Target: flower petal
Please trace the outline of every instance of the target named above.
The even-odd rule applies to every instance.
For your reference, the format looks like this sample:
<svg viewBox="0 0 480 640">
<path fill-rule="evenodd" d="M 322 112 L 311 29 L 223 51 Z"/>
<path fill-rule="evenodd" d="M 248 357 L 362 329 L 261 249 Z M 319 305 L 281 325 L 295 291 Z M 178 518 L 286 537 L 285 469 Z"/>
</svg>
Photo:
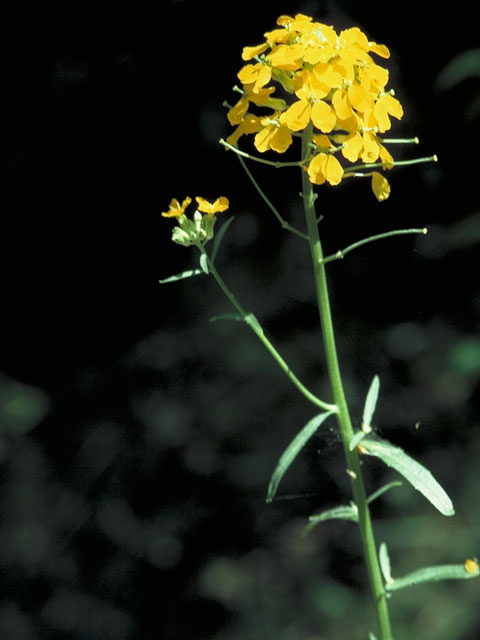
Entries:
<svg viewBox="0 0 480 640">
<path fill-rule="evenodd" d="M 381 202 L 385 200 L 389 197 L 391 189 L 390 185 L 388 181 L 381 173 L 377 172 L 373 172 L 372 177 L 371 185 L 374 193 L 378 201 Z"/>
<path fill-rule="evenodd" d="M 337 117 L 335 112 L 325 101 L 321 100 L 314 103 L 311 112 L 311 118 L 313 123 L 318 129 L 324 133 L 328 133 L 332 131 L 337 121 Z"/>
</svg>

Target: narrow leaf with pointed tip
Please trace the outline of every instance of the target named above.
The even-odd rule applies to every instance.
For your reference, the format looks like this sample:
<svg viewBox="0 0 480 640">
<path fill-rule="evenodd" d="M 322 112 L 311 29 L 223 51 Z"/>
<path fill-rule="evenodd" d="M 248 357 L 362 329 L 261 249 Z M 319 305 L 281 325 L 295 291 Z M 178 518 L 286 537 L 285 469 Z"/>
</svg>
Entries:
<svg viewBox="0 0 480 640">
<path fill-rule="evenodd" d="M 420 492 L 445 516 L 453 516 L 455 511 L 451 500 L 444 490 L 429 471 L 419 463 L 406 454 L 401 448 L 397 447 L 386 441 L 369 437 L 362 440 L 362 445 L 365 454 L 380 458 L 387 466 L 393 468 L 407 479 L 412 486 Z"/>
<path fill-rule="evenodd" d="M 271 502 L 275 495 L 279 484 L 284 475 L 301 450 L 322 424 L 334 412 L 329 411 L 318 414 L 310 420 L 294 438 L 281 456 L 271 477 L 268 489 L 266 501 Z"/>
</svg>

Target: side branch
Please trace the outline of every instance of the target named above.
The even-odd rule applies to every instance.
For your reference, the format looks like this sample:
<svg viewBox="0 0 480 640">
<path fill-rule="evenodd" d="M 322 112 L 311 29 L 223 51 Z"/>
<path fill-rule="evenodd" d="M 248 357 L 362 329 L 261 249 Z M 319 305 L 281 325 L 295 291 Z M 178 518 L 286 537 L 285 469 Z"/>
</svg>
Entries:
<svg viewBox="0 0 480 640">
<path fill-rule="evenodd" d="M 427 234 L 427 228 L 416 229 L 418 228 L 412 228 L 410 229 L 405 229 L 395 230 L 374 235 L 358 241 L 335 253 L 322 259 L 323 263 L 331 262 L 335 260 L 344 258 L 346 254 L 368 243 L 390 237 L 408 234 Z"/>
</svg>

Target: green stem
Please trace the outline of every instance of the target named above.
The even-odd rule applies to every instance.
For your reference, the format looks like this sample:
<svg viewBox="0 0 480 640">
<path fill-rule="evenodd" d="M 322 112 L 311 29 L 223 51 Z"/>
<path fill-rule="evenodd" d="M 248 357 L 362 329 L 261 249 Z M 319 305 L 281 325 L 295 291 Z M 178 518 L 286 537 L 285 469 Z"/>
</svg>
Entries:
<svg viewBox="0 0 480 640">
<path fill-rule="evenodd" d="M 323 258 L 323 264 L 342 258 L 351 251 L 368 243 L 382 239 L 399 235 L 410 234 L 427 234 L 427 228 L 412 228 L 410 229 L 405 229 L 395 230 L 374 235 L 361 240 L 354 243 L 342 250 L 337 251 L 335 254 Z"/>
<path fill-rule="evenodd" d="M 277 219 L 280 223 L 283 228 L 297 235 L 305 240 L 308 239 L 307 235 L 292 226 L 285 220 L 283 218 L 274 205 L 273 205 L 251 173 L 245 161 L 241 155 L 236 155 L 247 175 L 259 194 L 274 214 Z"/>
<path fill-rule="evenodd" d="M 253 316 L 245 311 L 221 277 L 213 263 L 203 248 L 199 248 L 206 257 L 209 271 L 215 279 L 217 283 L 230 301 L 240 314 L 244 320 L 251 328 L 291 381 L 306 398 L 315 405 L 325 410 L 336 413 L 337 409 L 336 405 L 324 402 L 307 389 L 296 376 L 268 338 L 265 335 L 258 321 L 252 321 Z"/>
<path fill-rule="evenodd" d="M 380 633 L 380 640 L 392 640 L 387 601 L 382 578 L 363 478 L 357 448 L 350 452 L 349 443 L 354 434 L 344 391 L 336 348 L 323 253 L 319 235 L 314 203 L 315 195 L 307 174 L 302 170 L 302 193 L 313 266 L 318 304 L 326 359 L 334 401 L 338 408 L 337 418 L 347 464 L 347 471 L 350 478 L 354 500 L 358 508 L 359 526 L 366 565 Z M 305 129 L 302 139 L 302 160 L 307 160 L 309 153 L 309 144 L 312 138 L 312 124 Z"/>
</svg>

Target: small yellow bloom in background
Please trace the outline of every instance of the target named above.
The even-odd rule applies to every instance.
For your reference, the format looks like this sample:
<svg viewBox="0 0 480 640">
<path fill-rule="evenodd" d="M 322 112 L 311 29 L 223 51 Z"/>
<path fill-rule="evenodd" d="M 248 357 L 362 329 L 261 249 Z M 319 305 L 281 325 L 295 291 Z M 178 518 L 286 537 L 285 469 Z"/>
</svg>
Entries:
<svg viewBox="0 0 480 640">
<path fill-rule="evenodd" d="M 184 214 L 185 210 L 191 202 L 191 198 L 186 196 L 181 205 L 177 199 L 172 199 L 169 206 L 169 210 L 160 214 L 164 217 L 174 217 L 178 218 Z"/>
<path fill-rule="evenodd" d="M 466 571 L 471 574 L 476 574 L 479 570 L 479 565 L 476 559 L 467 558 L 464 564 L 464 566 Z"/>
<path fill-rule="evenodd" d="M 229 200 L 225 197 L 220 197 L 216 199 L 213 203 L 208 202 L 207 200 L 201 197 L 195 197 L 198 205 L 198 211 L 212 215 L 219 212 L 222 212 L 228 209 L 229 205 Z"/>
<path fill-rule="evenodd" d="M 389 197 L 391 189 L 390 185 L 388 181 L 381 173 L 377 172 L 373 172 L 371 185 L 374 193 L 378 201 L 381 202 L 385 200 Z"/>
</svg>

